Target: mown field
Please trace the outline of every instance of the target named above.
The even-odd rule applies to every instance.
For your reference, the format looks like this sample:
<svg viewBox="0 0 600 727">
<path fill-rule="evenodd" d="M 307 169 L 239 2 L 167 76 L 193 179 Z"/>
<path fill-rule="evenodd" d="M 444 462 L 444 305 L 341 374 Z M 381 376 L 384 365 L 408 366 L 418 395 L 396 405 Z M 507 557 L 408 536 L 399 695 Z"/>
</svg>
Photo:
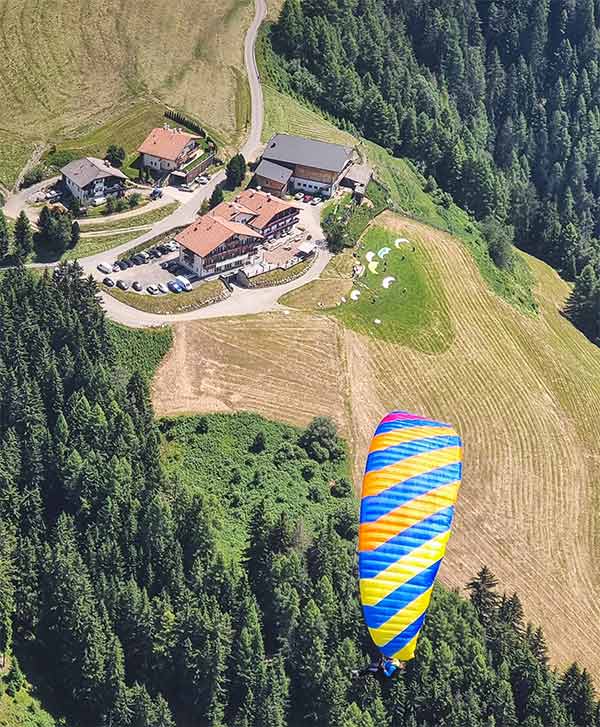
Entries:
<svg viewBox="0 0 600 727">
<path fill-rule="evenodd" d="M 3 102 L 0 111 L 0 181 L 11 187 L 21 167 L 39 145 L 54 143 L 61 148 L 77 148 L 76 137 L 85 140 L 80 145 L 87 153 L 102 150 L 106 142 L 123 143 L 127 148 L 137 142 L 142 130 L 156 122 L 164 104 L 185 110 L 222 134 L 227 141 L 235 142 L 239 136 L 241 119 L 247 115 L 235 102 L 246 83 L 243 64 L 243 38 L 253 13 L 252 0 L 177 0 L 166 4 L 160 0 L 124 3 L 111 0 L 95 4 L 81 0 L 41 3 L 36 0 L 5 0 L 0 5 L 0 53 L 4 61 L 0 84 Z"/>
<path fill-rule="evenodd" d="M 595 514 L 600 488 L 600 352 L 559 314 L 569 289 L 545 264 L 528 258 L 537 280 L 538 317 L 524 314 L 492 293 L 463 243 L 447 234 L 405 217 L 388 215 L 378 221 L 427 252 L 440 294 L 444 296 L 454 337 L 447 349 L 434 354 L 347 328 L 327 315 L 297 313 L 176 325 L 173 347 L 154 379 L 153 396 L 158 414 L 251 410 L 279 420 L 304 426 L 315 414 L 328 414 L 336 420 L 352 448 L 354 483 L 359 484 L 369 439 L 380 417 L 397 407 L 455 423 L 465 442 L 465 473 L 454 533 L 441 577 L 447 585 L 461 587 L 485 563 L 498 575 L 502 588 L 520 593 L 529 618 L 543 625 L 554 661 L 562 666 L 575 659 L 600 678 L 600 570 L 596 556 L 600 526 Z"/>
</svg>

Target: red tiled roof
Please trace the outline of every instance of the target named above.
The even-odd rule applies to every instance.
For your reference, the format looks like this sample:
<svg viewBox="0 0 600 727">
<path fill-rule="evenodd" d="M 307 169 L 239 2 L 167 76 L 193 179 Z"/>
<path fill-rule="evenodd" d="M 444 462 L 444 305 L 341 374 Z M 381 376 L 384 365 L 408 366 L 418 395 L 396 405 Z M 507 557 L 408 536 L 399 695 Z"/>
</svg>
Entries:
<svg viewBox="0 0 600 727">
<path fill-rule="evenodd" d="M 254 218 L 247 223 L 261 231 L 268 226 L 275 215 L 286 210 L 290 211 L 299 209 L 298 205 L 283 200 L 259 190 L 247 189 L 241 192 L 231 203 L 223 202 L 213 210 L 214 214 L 226 219 L 234 219 L 237 214 L 241 213 L 252 214 Z"/>
<path fill-rule="evenodd" d="M 177 160 L 189 142 L 194 139 L 198 139 L 200 137 L 171 128 L 158 127 L 153 129 L 138 149 L 138 153 L 147 154 L 172 161 Z"/>
<path fill-rule="evenodd" d="M 213 214 L 207 214 L 202 217 L 180 232 L 174 239 L 183 246 L 202 257 L 207 256 L 222 244 L 236 234 L 257 238 L 263 238 L 260 234 L 246 225 L 229 221 Z"/>
</svg>

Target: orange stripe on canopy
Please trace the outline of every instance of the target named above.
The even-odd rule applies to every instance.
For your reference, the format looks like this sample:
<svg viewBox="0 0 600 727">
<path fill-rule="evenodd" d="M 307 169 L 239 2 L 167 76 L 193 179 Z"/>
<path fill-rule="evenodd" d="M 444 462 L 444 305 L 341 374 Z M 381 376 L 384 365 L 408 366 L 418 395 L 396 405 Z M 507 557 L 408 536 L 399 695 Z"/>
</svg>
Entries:
<svg viewBox="0 0 600 727">
<path fill-rule="evenodd" d="M 435 489 L 410 501 L 373 522 L 363 522 L 359 528 L 359 551 L 371 551 L 400 534 L 405 530 L 437 512 L 455 504 L 458 494 L 460 482 L 454 482 Z"/>
</svg>

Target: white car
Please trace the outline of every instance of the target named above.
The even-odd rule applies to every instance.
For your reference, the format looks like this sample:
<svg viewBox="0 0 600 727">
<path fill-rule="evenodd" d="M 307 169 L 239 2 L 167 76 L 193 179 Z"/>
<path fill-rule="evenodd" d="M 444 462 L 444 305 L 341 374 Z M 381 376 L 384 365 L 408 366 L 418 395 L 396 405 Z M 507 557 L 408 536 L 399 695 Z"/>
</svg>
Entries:
<svg viewBox="0 0 600 727">
<path fill-rule="evenodd" d="M 295 196 L 294 194 L 294 199 L 297 201 L 301 201 L 304 197 L 304 193 L 300 192 L 298 192 Z"/>
<path fill-rule="evenodd" d="M 112 266 L 110 266 L 104 263 L 100 263 L 97 267 L 97 269 L 101 272 L 105 274 L 109 274 L 113 272 L 112 270 Z"/>
<path fill-rule="evenodd" d="M 159 283 L 157 287 L 159 292 L 164 294 L 169 292 L 167 287 L 166 284 L 162 283 Z"/>
<path fill-rule="evenodd" d="M 210 181 L 208 177 L 204 176 L 201 176 L 197 178 L 198 183 L 202 185 L 204 185 L 208 183 Z"/>
<path fill-rule="evenodd" d="M 192 290 L 192 288 L 191 284 L 188 279 L 184 276 L 182 275 L 178 275 L 175 279 L 176 281 L 180 283 L 180 284 L 186 292 L 188 292 Z"/>
</svg>

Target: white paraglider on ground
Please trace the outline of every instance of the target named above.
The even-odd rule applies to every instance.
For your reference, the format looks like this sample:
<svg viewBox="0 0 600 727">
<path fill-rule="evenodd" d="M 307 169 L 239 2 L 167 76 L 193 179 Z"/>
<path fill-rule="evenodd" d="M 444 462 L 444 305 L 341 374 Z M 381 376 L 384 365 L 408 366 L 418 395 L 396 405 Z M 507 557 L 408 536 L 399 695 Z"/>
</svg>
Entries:
<svg viewBox="0 0 600 727">
<path fill-rule="evenodd" d="M 361 291 L 356 289 L 354 289 L 350 294 L 350 296 L 351 300 L 356 301 L 358 300 L 361 294 Z"/>
<path fill-rule="evenodd" d="M 373 259 L 375 257 L 375 253 L 372 251 L 368 251 L 365 256 L 366 260 L 370 263 Z"/>
<path fill-rule="evenodd" d="M 379 263 L 374 261 L 369 263 L 368 267 L 370 272 L 374 274 L 377 274 L 377 269 L 379 265 Z"/>
<path fill-rule="evenodd" d="M 391 251 L 391 248 L 387 247 L 384 247 L 379 250 L 377 254 L 380 259 L 384 259 Z"/>
<path fill-rule="evenodd" d="M 342 297 L 341 300 L 342 303 L 346 303 L 347 301 L 346 297 Z"/>
<path fill-rule="evenodd" d="M 392 276 L 388 276 L 384 278 L 382 282 L 382 286 L 384 289 L 388 289 L 396 280 L 396 278 Z"/>
<path fill-rule="evenodd" d="M 402 246 L 400 245 L 410 242 L 405 238 L 397 238 L 394 243 L 396 248 L 398 248 Z"/>
<path fill-rule="evenodd" d="M 377 318 L 373 320 L 374 324 L 379 325 L 381 324 L 381 320 Z"/>
</svg>

